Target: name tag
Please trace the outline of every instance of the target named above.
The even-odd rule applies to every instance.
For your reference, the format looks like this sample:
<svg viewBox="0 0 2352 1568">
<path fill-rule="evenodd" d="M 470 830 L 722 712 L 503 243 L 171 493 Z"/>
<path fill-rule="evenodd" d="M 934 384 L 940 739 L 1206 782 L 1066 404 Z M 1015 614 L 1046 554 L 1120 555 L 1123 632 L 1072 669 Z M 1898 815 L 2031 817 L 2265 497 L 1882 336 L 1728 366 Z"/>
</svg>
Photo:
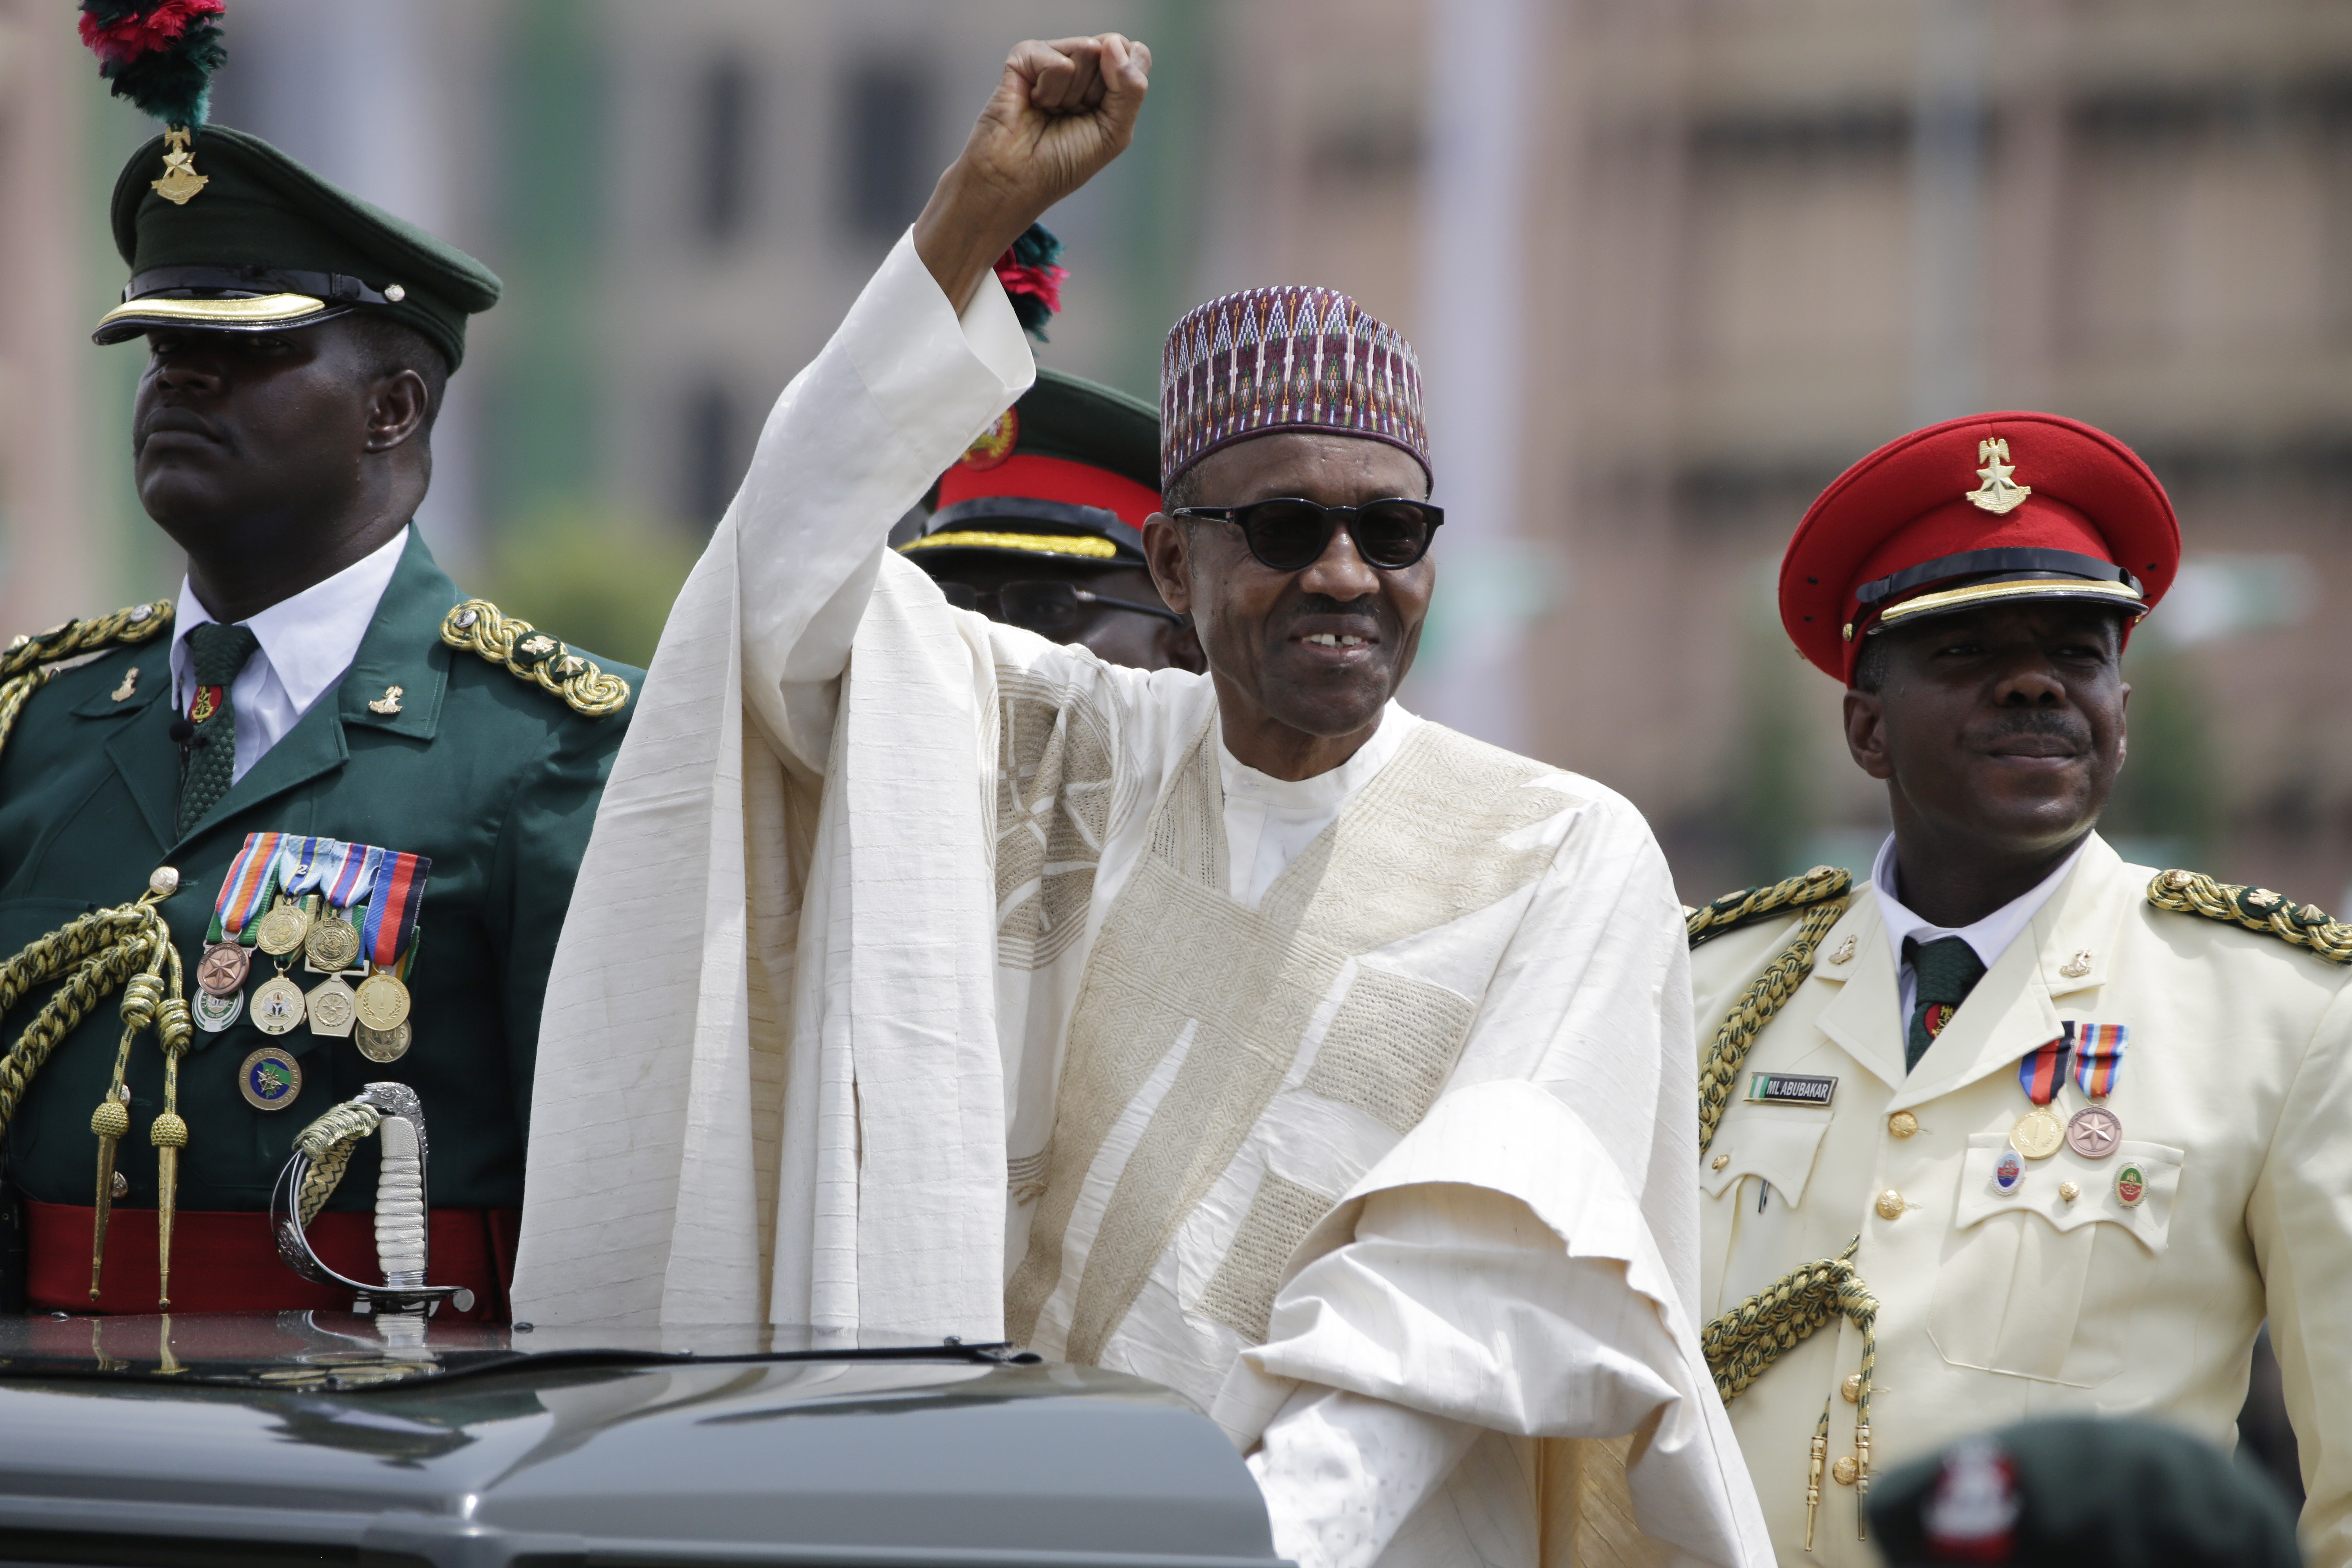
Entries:
<svg viewBox="0 0 2352 1568">
<path fill-rule="evenodd" d="M 1817 1106 L 1826 1106 L 1831 1103 L 1837 1080 L 1834 1076 L 1810 1076 L 1758 1072 L 1752 1074 L 1747 1099 L 1753 1102 Z"/>
</svg>

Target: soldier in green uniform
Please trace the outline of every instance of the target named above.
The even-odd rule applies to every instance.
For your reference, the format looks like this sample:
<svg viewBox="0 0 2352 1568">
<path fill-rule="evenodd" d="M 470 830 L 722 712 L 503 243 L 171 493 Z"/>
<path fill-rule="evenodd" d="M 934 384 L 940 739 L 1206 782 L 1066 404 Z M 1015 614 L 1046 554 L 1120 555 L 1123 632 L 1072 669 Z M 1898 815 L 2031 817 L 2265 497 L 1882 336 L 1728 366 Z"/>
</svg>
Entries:
<svg viewBox="0 0 2352 1568">
<path fill-rule="evenodd" d="M 1205 660 L 1188 619 L 1167 607 L 1145 563 L 1140 526 L 1162 507 L 1159 486 L 1160 419 L 1150 404 L 1057 371 L 1041 370 L 1034 384 L 940 479 L 928 527 L 898 548 L 940 584 L 950 602 L 1064 643 L 1083 644 L 1109 662 L 1144 669 L 1205 670 Z"/>
<path fill-rule="evenodd" d="M 278 1257 L 267 1218 L 272 1186 L 305 1124 L 374 1079 L 411 1085 L 429 1119 L 430 1273 L 474 1289 L 474 1316 L 503 1316 L 543 989 L 579 863 L 639 673 L 579 654 L 453 586 L 410 523 L 430 479 L 430 431 L 470 316 L 496 302 L 499 281 L 475 259 L 326 183 L 259 139 L 200 122 L 200 111 L 134 153 L 116 184 L 110 218 L 131 283 L 93 334 L 100 344 L 144 338 L 151 358 L 137 395 L 132 460 L 142 504 L 189 560 L 180 595 L 15 643 L 0 659 L 0 956 L 59 935 L 0 971 L 0 1103 L 8 1203 L 23 1225 L 22 1289 L 35 1309 L 152 1312 L 164 1290 L 159 1246 L 170 1246 L 169 1298 L 179 1310 L 349 1307 L 352 1295 L 300 1279 Z M 368 1141 L 310 1237 L 320 1256 L 345 1274 L 373 1282 L 375 1142 Z M 138 908 L 93 922 L 85 916 L 136 901 L 166 922 L 175 962 L 156 942 L 145 999 L 118 1004 L 113 971 L 71 983 L 75 947 L 149 920 Z M 275 955 L 256 928 L 291 891 L 309 906 L 278 920 L 341 940 Z"/>
</svg>

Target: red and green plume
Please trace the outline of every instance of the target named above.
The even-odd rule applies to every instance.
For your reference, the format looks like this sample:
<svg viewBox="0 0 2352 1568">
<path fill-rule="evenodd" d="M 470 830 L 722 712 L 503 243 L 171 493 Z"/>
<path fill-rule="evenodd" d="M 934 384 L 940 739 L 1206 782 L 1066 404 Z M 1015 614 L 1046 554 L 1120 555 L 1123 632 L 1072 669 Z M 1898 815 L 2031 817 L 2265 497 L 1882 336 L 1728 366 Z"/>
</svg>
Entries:
<svg viewBox="0 0 2352 1568">
<path fill-rule="evenodd" d="M 224 0 L 80 0 L 79 37 L 101 61 L 100 76 L 111 84 L 110 91 L 170 127 L 200 132 L 206 117 L 211 74 L 226 60 L 219 19 L 225 11 Z"/>
<path fill-rule="evenodd" d="M 1041 342 L 1046 341 L 1045 323 L 1061 310 L 1060 289 L 1069 273 L 1057 263 L 1063 248 L 1061 240 L 1042 225 L 1033 223 L 995 264 L 993 270 L 1008 294 L 1022 328 Z"/>
</svg>

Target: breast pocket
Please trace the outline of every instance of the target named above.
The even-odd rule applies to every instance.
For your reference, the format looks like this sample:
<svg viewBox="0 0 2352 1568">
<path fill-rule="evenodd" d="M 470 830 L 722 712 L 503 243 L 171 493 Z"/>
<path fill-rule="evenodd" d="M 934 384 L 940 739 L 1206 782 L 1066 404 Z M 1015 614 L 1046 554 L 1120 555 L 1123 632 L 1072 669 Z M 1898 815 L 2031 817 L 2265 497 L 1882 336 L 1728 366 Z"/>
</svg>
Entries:
<svg viewBox="0 0 2352 1568">
<path fill-rule="evenodd" d="M 2185 1156 L 2181 1150 L 2150 1142 L 2126 1142 L 2107 1159 L 2087 1161 L 2065 1145 L 2047 1160 L 2022 1162 L 2023 1176 L 2006 1193 L 1997 1178 L 2006 1135 L 1972 1134 L 1961 1168 L 1953 1224 L 1958 1237 L 1937 1272 L 1928 1329 L 1940 1354 L 1949 1363 L 2080 1387 L 2096 1386 L 2120 1369 L 2121 1345 L 2135 1306 L 2164 1250 Z M 2118 1179 L 2132 1170 L 2143 1179 L 2128 1185 Z"/>
<path fill-rule="evenodd" d="M 1800 1205 L 1833 1113 L 1828 1108 L 1759 1106 L 1740 1108 L 1719 1131 L 1702 1173 L 1703 1190 L 1711 1198 L 1733 1205 L 1717 1311 L 1736 1305 L 1806 1260 Z"/>
</svg>

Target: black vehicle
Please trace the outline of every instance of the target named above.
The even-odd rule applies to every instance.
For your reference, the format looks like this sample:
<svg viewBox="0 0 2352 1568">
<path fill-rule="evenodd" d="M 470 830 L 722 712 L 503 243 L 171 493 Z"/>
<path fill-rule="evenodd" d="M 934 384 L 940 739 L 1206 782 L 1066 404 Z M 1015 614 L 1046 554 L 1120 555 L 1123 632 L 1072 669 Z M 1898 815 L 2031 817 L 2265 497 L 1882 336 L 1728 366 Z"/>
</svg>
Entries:
<svg viewBox="0 0 2352 1568">
<path fill-rule="evenodd" d="M 710 1329 L 636 1334 L 435 1322 L 418 1315 L 303 1313 L 136 1317 L 44 1316 L 0 1320 L 0 1562 L 214 1568 L 352 1564 L 356 1568 L 647 1568 L 748 1564 L 1107 1568 L 1274 1568 L 1266 1515 L 1254 1479 L 1217 1427 L 1165 1389 L 1122 1374 L 1056 1364 L 1001 1346 L 829 1342 L 806 1331 Z"/>
</svg>

